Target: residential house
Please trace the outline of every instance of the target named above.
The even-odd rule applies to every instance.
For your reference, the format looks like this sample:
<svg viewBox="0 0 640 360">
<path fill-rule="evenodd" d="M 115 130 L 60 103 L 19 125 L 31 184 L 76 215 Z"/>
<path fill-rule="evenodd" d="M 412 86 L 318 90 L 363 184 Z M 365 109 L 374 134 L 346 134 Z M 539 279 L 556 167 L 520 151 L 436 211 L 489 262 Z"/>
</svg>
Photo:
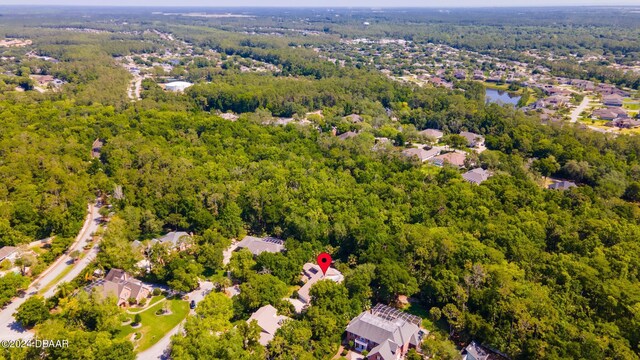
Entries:
<svg viewBox="0 0 640 360">
<path fill-rule="evenodd" d="M 576 187 L 576 184 L 574 182 L 566 181 L 558 181 L 548 186 L 548 189 L 557 190 L 567 190 L 573 187 Z"/>
<path fill-rule="evenodd" d="M 464 131 L 459 133 L 459 135 L 464 137 L 466 138 L 468 143 L 467 144 L 468 147 L 479 147 L 484 145 L 484 137 L 480 135 L 470 132 Z"/>
<path fill-rule="evenodd" d="M 603 104 L 606 106 L 610 106 L 621 107 L 623 104 L 623 99 L 620 95 L 616 94 L 611 94 L 613 95 L 607 95 L 603 96 Z"/>
<path fill-rule="evenodd" d="M 331 280 L 337 283 L 341 283 L 344 279 L 344 276 L 336 269 L 332 267 L 328 268 L 325 275 L 317 264 L 307 263 L 303 265 L 302 280 L 304 284 L 298 291 L 299 299 L 306 305 L 310 304 L 311 300 L 311 297 L 309 293 L 312 286 L 317 282 L 321 280 Z"/>
<path fill-rule="evenodd" d="M 349 139 L 357 136 L 358 134 L 357 132 L 349 131 L 344 133 L 343 133 L 337 136 L 339 138 L 337 139 L 344 140 Z"/>
<path fill-rule="evenodd" d="M 176 81 L 165 84 L 165 90 L 175 92 L 182 92 L 188 88 L 189 87 L 193 85 L 193 84 L 188 82 L 182 81 Z"/>
<path fill-rule="evenodd" d="M 454 75 L 455 78 L 459 80 L 463 80 L 466 79 L 467 75 L 465 70 L 459 69 L 457 70 L 455 70 Z"/>
<path fill-rule="evenodd" d="M 260 238 L 252 236 L 247 236 L 236 245 L 238 249 L 246 248 L 255 256 L 256 256 L 263 252 L 267 252 L 274 253 L 283 252 L 285 248 L 283 240 L 271 237 Z"/>
<path fill-rule="evenodd" d="M 627 112 L 623 109 L 619 107 L 609 107 L 607 108 L 594 110 L 592 113 L 592 117 L 593 117 L 605 120 L 612 120 L 620 118 L 624 119 L 628 117 Z"/>
<path fill-rule="evenodd" d="M 440 149 L 435 147 L 427 150 L 420 148 L 409 148 L 402 151 L 403 155 L 409 158 L 417 158 L 420 162 L 424 162 L 440 154 Z"/>
<path fill-rule="evenodd" d="M 484 74 L 481 70 L 475 70 L 473 73 L 473 79 L 476 80 L 484 81 L 486 78 Z"/>
<path fill-rule="evenodd" d="M 226 120 L 232 121 L 236 121 L 239 117 L 238 115 L 230 112 L 226 112 L 228 113 L 222 113 L 218 115 L 220 117 Z"/>
<path fill-rule="evenodd" d="M 439 155 L 428 160 L 436 166 L 444 166 L 444 164 L 449 164 L 461 168 L 465 166 L 466 154 L 467 153 L 457 151 Z"/>
<path fill-rule="evenodd" d="M 99 158 L 101 150 L 104 144 L 104 142 L 98 138 L 96 138 L 92 145 L 91 156 L 93 158 Z"/>
<path fill-rule="evenodd" d="M 479 185 L 480 184 L 485 181 L 490 177 L 493 175 L 488 171 L 484 169 L 480 168 L 475 168 L 463 174 L 462 175 L 463 179 L 471 183 Z"/>
<path fill-rule="evenodd" d="M 99 290 L 105 297 L 112 296 L 116 298 L 118 306 L 125 306 L 129 303 L 129 299 L 133 299 L 138 303 L 143 299 L 149 296 L 151 289 L 141 281 L 134 278 L 123 270 L 114 268 L 109 271 L 104 279 L 100 280 L 95 284 L 95 288 Z"/>
<path fill-rule="evenodd" d="M 1 248 L 0 249 L 0 262 L 5 260 L 5 259 L 10 261 L 13 262 L 18 257 L 19 253 L 19 249 L 18 247 L 10 246 L 5 246 Z"/>
<path fill-rule="evenodd" d="M 363 312 L 350 321 L 346 329 L 346 341 L 352 341 L 357 352 L 368 351 L 368 359 L 383 360 L 395 360 L 403 358 L 412 347 L 418 351 L 425 332 L 420 329 L 421 318 L 378 303 L 373 309 Z"/>
<path fill-rule="evenodd" d="M 627 118 L 617 118 L 606 124 L 608 126 L 622 128 L 627 128 L 627 129 L 640 127 L 640 121 Z"/>
<path fill-rule="evenodd" d="M 611 95 L 617 95 L 623 97 L 627 97 L 630 95 L 629 92 L 619 89 L 612 85 L 606 84 L 599 84 L 596 89 L 596 93 L 597 92 L 604 97 L 604 96 Z"/>
<path fill-rule="evenodd" d="M 37 82 L 39 86 L 45 86 L 45 87 L 50 83 L 54 81 L 54 77 L 50 75 L 32 75 L 31 78 Z"/>
<path fill-rule="evenodd" d="M 545 99 L 546 103 L 553 106 L 554 107 L 558 107 L 563 106 L 569 102 L 569 97 L 565 95 L 552 95 Z"/>
<path fill-rule="evenodd" d="M 426 129 L 421 131 L 420 130 L 419 134 L 426 137 L 433 138 L 437 140 L 441 139 L 443 136 L 444 135 L 442 131 L 435 129 Z"/>
<path fill-rule="evenodd" d="M 274 338 L 276 332 L 289 317 L 277 314 L 277 309 L 270 305 L 267 305 L 260 308 L 250 316 L 247 322 L 250 323 L 255 320 L 261 331 L 259 337 L 259 343 L 264 346 L 267 346 L 270 341 Z"/>
<path fill-rule="evenodd" d="M 183 251 L 192 246 L 192 237 L 189 233 L 183 232 L 177 232 L 173 231 L 166 234 L 158 239 L 152 239 L 150 242 L 150 247 L 157 243 L 165 245 L 172 250 Z"/>
<path fill-rule="evenodd" d="M 349 115 L 344 117 L 345 119 L 350 121 L 353 123 L 361 123 L 363 122 L 363 118 L 360 115 L 356 114 L 351 114 Z"/>
<path fill-rule="evenodd" d="M 485 347 L 474 341 L 472 341 L 468 346 L 463 349 L 462 353 L 463 357 L 462 360 L 506 360 L 509 358 L 507 356 L 494 350 Z"/>
</svg>

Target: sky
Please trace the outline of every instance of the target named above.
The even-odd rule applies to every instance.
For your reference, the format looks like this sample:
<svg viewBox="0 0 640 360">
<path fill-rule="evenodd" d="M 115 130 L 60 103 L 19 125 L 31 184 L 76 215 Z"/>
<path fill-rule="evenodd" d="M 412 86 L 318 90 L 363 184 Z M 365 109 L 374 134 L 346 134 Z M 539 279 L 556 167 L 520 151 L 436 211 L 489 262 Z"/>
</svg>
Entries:
<svg viewBox="0 0 640 360">
<path fill-rule="evenodd" d="M 97 6 L 151 6 L 155 7 L 172 6 L 226 7 L 275 6 L 288 6 L 292 7 L 307 6 L 330 7 L 435 7 L 494 7 L 517 6 L 574 6 L 607 5 L 611 6 L 626 5 L 635 5 L 640 7 L 640 0 L 538 0 L 534 1 L 528 0 L 396 0 L 392 1 L 386 0 L 307 0 L 302 2 L 297 0 L 163 0 L 0 0 L 0 5 L 71 5 L 86 6 L 90 5 Z"/>
</svg>

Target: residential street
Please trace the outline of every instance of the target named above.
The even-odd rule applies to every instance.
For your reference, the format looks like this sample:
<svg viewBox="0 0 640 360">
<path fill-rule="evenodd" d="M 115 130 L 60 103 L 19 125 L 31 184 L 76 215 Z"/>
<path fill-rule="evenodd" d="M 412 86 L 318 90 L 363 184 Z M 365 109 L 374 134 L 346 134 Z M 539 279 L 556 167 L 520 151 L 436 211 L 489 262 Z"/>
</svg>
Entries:
<svg viewBox="0 0 640 360">
<path fill-rule="evenodd" d="M 137 355 L 137 360 L 154 360 L 159 359 L 163 360 L 168 358 L 169 349 L 172 336 L 181 331 L 184 321 L 181 322 L 181 323 L 172 329 L 161 339 L 155 344 L 153 346 Z M 187 294 L 189 301 L 193 300 L 198 304 L 213 288 L 213 283 L 209 281 L 200 282 L 200 289 L 199 289 Z M 190 314 L 194 314 L 194 310 L 190 310 Z"/>
<path fill-rule="evenodd" d="M 575 123 L 578 119 L 581 113 L 588 107 L 590 100 L 589 96 L 585 96 L 580 104 L 573 110 L 571 114 L 571 118 L 570 122 Z"/>
<path fill-rule="evenodd" d="M 50 288 L 45 294 L 46 297 L 52 296 L 55 292 L 57 285 L 63 281 L 69 281 L 83 270 L 95 256 L 97 252 L 97 245 L 86 254 L 81 260 L 74 264 L 69 255 L 72 251 L 77 250 L 82 251 L 87 242 L 91 240 L 91 234 L 98 230 L 101 218 L 98 205 L 88 205 L 88 214 L 84 224 L 75 241 L 70 247 L 68 251 L 60 257 L 29 286 L 24 297 L 17 297 L 13 301 L 0 311 L 0 340 L 12 340 L 22 338 L 30 338 L 33 334 L 24 330 L 15 320 L 13 316 L 18 307 L 30 297 L 36 294 L 38 290 L 51 284 Z M 73 269 L 60 279 L 56 279 L 70 267 Z"/>
</svg>

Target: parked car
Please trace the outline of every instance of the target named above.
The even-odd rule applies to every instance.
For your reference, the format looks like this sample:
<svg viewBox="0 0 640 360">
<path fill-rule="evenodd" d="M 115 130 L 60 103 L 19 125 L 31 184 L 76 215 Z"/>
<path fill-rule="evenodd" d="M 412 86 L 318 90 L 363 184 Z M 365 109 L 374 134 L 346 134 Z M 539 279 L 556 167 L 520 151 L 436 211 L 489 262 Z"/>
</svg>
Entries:
<svg viewBox="0 0 640 360">
<path fill-rule="evenodd" d="M 190 309 L 195 309 L 196 305 L 196 304 L 195 300 L 191 300 L 190 305 Z"/>
</svg>

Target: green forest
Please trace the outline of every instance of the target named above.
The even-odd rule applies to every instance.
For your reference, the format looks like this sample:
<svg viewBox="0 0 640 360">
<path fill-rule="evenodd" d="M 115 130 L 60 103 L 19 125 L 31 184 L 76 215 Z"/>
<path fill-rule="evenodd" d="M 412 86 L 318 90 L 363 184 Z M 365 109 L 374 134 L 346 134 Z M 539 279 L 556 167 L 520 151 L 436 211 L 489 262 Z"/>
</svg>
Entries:
<svg viewBox="0 0 640 360">
<path fill-rule="evenodd" d="M 0 111 L 0 245 L 19 245 L 54 235 L 68 242 L 81 228 L 88 202 L 103 194 L 113 209 L 95 264 L 51 299 L 31 298 L 19 313 L 39 337 L 70 340 L 70 349 L 0 349 L 0 359 L 134 359 L 134 346 L 116 336 L 122 312 L 116 304 L 73 291 L 87 285 L 91 270 L 118 268 L 135 273 L 140 256 L 129 247 L 134 240 L 148 240 L 173 230 L 194 233 L 195 245 L 178 254 L 155 249 L 150 271 L 143 279 L 186 293 L 197 288 L 199 278 L 217 279 L 229 269 L 242 292 L 231 300 L 218 291 L 207 296 L 185 323 L 185 336 L 174 337 L 171 356 L 176 359 L 330 359 L 336 353 L 348 320 L 379 302 L 392 305 L 400 294 L 414 298 L 433 335 L 423 343 L 424 354 L 439 359 L 458 359 L 458 345 L 474 339 L 515 359 L 639 359 L 640 353 L 640 137 L 627 135 L 612 136 L 567 124 L 547 124 L 512 107 L 484 103 L 484 88 L 473 81 L 456 90 L 398 83 L 372 69 L 332 65 L 299 44 L 301 37 L 248 36 L 234 32 L 237 23 L 207 30 L 204 24 L 157 24 L 203 51 L 213 49 L 226 56 L 260 61 L 280 67 L 280 73 L 243 73 L 234 68 L 222 69 L 204 62 L 183 65 L 195 79 L 210 77 L 179 94 L 166 92 L 152 79 L 144 80 L 141 101 L 130 101 L 126 96 L 131 74 L 116 64 L 114 57 L 166 48 L 158 35 L 134 32 L 143 25 L 132 20 L 131 35 L 68 33 L 61 29 L 24 28 L 11 36 L 31 37 L 40 54 L 61 60 L 57 64 L 34 59 L 2 64 L 4 70 L 28 74 L 37 68 L 68 83 L 59 92 L 11 91 L 18 80 L 1 80 Z M 485 136 L 487 151 L 468 155 L 480 166 L 496 174 L 479 186 L 463 180 L 460 170 L 451 166 L 437 167 L 407 161 L 398 148 L 421 139 L 417 131 L 434 127 L 450 135 L 466 130 Z M 346 281 L 341 285 L 325 280 L 312 288 L 313 305 L 301 315 L 294 315 L 284 297 L 297 281 L 301 266 L 322 251 L 330 252 Z M 223 266 L 222 250 L 247 234 L 267 234 L 286 239 L 287 253 L 253 256 L 245 251 L 235 252 L 227 269 Z M 266 349 L 256 342 L 260 330 L 245 322 L 253 311 L 268 303 L 295 319 L 282 327 Z M 612 53 L 638 54 L 638 39 L 621 38 L 636 47 L 606 42 L 590 45 Z M 488 42 L 456 30 L 459 39 L 426 38 L 478 49 Z M 0 279 L 0 301 L 11 298 L 23 279 L 9 274 Z M 550 177 L 572 180 L 580 186 L 564 191 L 549 190 L 539 184 Z M 306 118 L 310 124 L 273 125 L 274 118 Z M 99 159 L 90 157 L 94 139 L 104 140 Z M 376 138 L 393 138 L 397 147 L 376 148 Z M 219 117 L 225 111 L 240 114 L 236 122 Z M 355 131 L 356 136 L 345 140 L 331 134 Z M 638 78 L 614 81 L 638 88 Z M 344 117 L 358 113 L 364 120 L 355 124 Z M 561 50 L 570 45 L 560 42 L 542 46 Z M 327 24 L 329 34 L 348 24 Z M 573 69 L 556 64 L 559 74 Z M 393 32 L 406 26 L 392 21 Z M 304 115 L 321 109 L 323 117 Z M 637 36 L 637 27 L 624 34 Z"/>
</svg>

